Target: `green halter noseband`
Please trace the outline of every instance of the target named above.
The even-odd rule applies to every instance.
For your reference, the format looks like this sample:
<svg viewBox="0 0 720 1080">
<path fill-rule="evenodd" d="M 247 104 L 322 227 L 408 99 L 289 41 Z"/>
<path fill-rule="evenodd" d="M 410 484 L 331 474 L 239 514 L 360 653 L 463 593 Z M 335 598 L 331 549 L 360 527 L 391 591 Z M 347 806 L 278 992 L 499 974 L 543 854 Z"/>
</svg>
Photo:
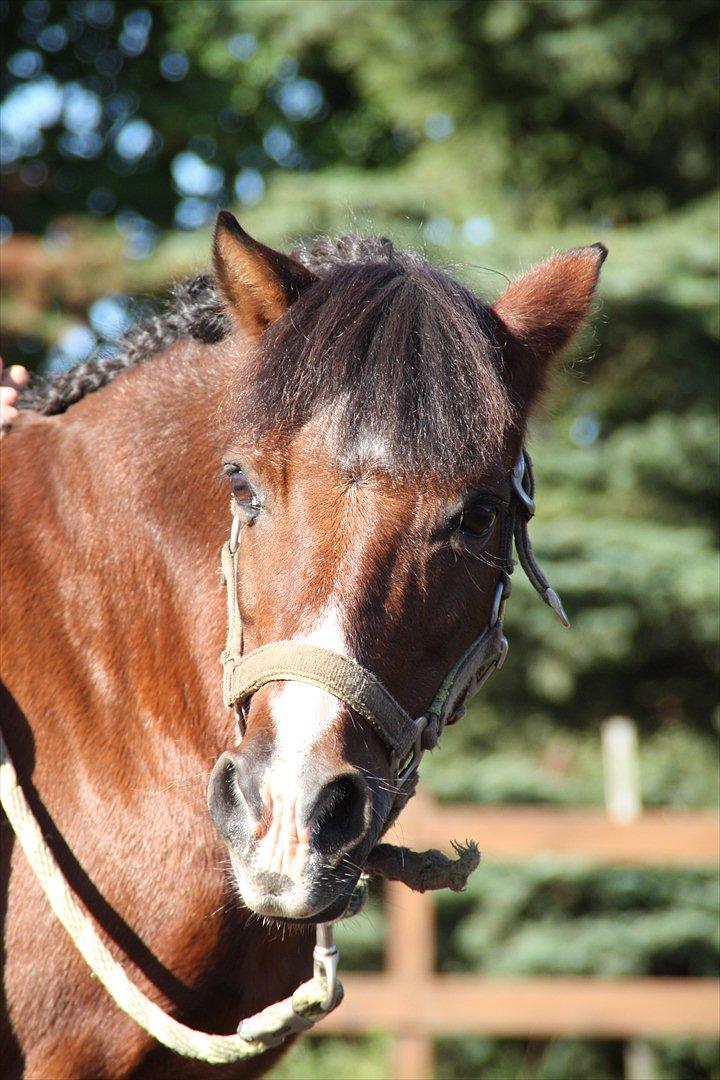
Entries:
<svg viewBox="0 0 720 1080">
<path fill-rule="evenodd" d="M 295 681 L 313 685 L 338 698 L 370 724 L 390 752 L 391 769 L 399 794 L 408 797 L 416 785 L 418 765 L 425 751 L 435 747 L 446 725 L 456 722 L 464 714 L 465 706 L 504 661 L 509 646 L 503 631 L 504 606 L 510 593 L 510 575 L 514 569 L 513 549 L 517 550 L 519 562 L 538 593 L 567 627 L 568 620 L 557 594 L 550 587 L 534 557 L 528 534 L 528 523 L 535 510 L 532 462 L 523 447 L 511 476 L 512 498 L 503 518 L 499 574 L 488 624 L 447 674 L 428 708 L 414 719 L 371 672 L 344 654 L 322 647 L 291 640 L 273 642 L 243 654 L 242 621 L 237 598 L 238 560 L 241 519 L 236 512 L 230 538 L 222 547 L 222 571 L 227 590 L 228 636 L 222 656 L 224 702 L 242 717 L 253 694 L 268 682 Z"/>
</svg>

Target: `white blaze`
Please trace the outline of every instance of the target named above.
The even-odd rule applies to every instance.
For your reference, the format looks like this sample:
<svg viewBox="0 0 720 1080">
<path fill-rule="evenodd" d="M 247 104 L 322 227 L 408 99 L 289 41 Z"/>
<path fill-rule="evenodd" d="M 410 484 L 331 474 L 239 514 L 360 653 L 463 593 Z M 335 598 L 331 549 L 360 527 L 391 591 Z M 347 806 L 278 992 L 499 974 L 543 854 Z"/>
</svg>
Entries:
<svg viewBox="0 0 720 1080">
<path fill-rule="evenodd" d="M 317 742 L 330 733 L 341 711 L 341 704 L 332 694 L 313 686 L 289 680 L 271 695 L 269 705 L 275 728 L 275 747 L 272 764 L 264 786 L 264 799 L 268 816 L 272 824 L 259 844 L 258 853 L 261 863 L 267 859 L 268 867 L 296 876 L 305 860 L 306 850 L 298 849 L 298 821 L 302 817 L 301 794 L 309 765 L 313 758 Z M 348 656 L 347 642 L 343 632 L 337 607 L 331 603 L 321 614 L 314 627 L 306 634 L 297 635 L 292 640 L 324 647 Z"/>
<path fill-rule="evenodd" d="M 302 776 L 305 765 L 312 752 L 313 744 L 331 729 L 340 712 L 341 704 L 332 694 L 313 686 L 298 682 L 288 681 L 271 697 L 270 706 L 276 729 L 276 756 L 278 763 L 283 765 L 288 782 L 293 782 Z M 341 625 L 337 607 L 331 603 L 321 614 L 318 621 L 309 633 L 297 636 L 292 640 L 322 647 L 347 655 L 347 644 Z"/>
</svg>

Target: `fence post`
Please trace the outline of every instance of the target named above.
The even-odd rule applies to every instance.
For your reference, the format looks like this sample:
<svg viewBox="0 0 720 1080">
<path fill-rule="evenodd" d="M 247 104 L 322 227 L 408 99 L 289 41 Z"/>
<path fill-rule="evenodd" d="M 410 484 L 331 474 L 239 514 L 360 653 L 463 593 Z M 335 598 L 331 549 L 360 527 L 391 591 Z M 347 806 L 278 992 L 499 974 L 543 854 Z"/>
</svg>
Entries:
<svg viewBox="0 0 720 1080">
<path fill-rule="evenodd" d="M 604 777 L 605 806 L 608 817 L 619 822 L 629 822 L 638 818 L 642 810 L 637 731 L 633 722 L 626 717 L 616 716 L 605 721 L 602 725 L 601 731 Z"/>
<path fill-rule="evenodd" d="M 629 718 L 617 716 L 604 721 L 601 731 L 603 758 L 605 802 L 606 812 L 610 818 L 621 823 L 628 823 L 637 819 L 642 811 L 642 799 L 638 739 L 636 726 Z M 653 1050 L 646 1040 L 637 1038 L 626 1041 L 623 1048 L 623 1063 L 625 1080 L 654 1080 L 657 1076 L 657 1064 Z"/>
<path fill-rule="evenodd" d="M 387 882 L 385 904 L 387 920 L 386 971 L 393 982 L 410 1001 L 422 995 L 428 979 L 433 974 L 435 965 L 435 914 L 432 894 L 413 892 L 400 882 Z M 415 1023 L 405 1025 L 395 1033 L 393 1057 L 393 1080 L 432 1080 L 434 1073 L 434 1051 L 432 1038 Z M 400 828 L 404 843 L 412 845 L 419 841 L 423 824 L 423 812 L 427 813 L 426 797 L 418 795 L 411 801 L 403 812 Z"/>
</svg>

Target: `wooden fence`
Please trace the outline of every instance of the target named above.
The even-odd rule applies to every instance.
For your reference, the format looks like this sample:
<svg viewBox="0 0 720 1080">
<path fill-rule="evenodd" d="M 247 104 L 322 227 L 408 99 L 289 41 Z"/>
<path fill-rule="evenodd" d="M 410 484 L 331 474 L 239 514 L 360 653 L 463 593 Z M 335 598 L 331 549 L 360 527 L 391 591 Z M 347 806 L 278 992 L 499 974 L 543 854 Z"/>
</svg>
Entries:
<svg viewBox="0 0 720 1080">
<path fill-rule="evenodd" d="M 482 1035 L 529 1037 L 587 1036 L 637 1040 L 652 1036 L 717 1036 L 720 1029 L 720 982 L 704 978 L 622 978 L 572 977 L 502 978 L 436 974 L 433 894 L 416 894 L 393 882 L 387 888 L 387 942 L 384 974 L 344 974 L 345 1002 L 315 1030 L 318 1035 L 360 1034 L 377 1029 L 394 1034 L 394 1077 L 398 1080 L 424 1080 L 433 1076 L 433 1039 L 441 1036 Z M 408 805 L 390 839 L 415 848 L 446 847 L 450 838 L 477 838 L 485 861 L 515 861 L 542 855 L 591 863 L 673 867 L 718 866 L 720 855 L 720 828 L 717 816 L 708 812 L 651 810 L 640 813 L 638 801 L 611 790 L 606 793 L 607 810 L 438 805 L 421 793 Z M 620 764 L 619 775 L 630 775 Z"/>
</svg>

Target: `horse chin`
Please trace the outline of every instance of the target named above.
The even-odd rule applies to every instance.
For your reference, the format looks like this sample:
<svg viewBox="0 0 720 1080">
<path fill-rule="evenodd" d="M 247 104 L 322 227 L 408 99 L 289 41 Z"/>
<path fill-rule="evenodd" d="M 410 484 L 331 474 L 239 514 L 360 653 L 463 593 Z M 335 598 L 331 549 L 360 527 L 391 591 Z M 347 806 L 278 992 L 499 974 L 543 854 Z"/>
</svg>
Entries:
<svg viewBox="0 0 720 1080">
<path fill-rule="evenodd" d="M 320 923 L 331 922 L 341 919 L 347 909 L 350 897 L 344 896 L 338 898 L 325 908 L 315 913 L 301 916 L 288 914 L 282 910 L 282 904 L 278 904 L 276 898 L 269 898 L 273 903 L 263 904 L 261 909 L 256 904 L 246 906 L 265 921 L 285 926 L 314 926 Z"/>
<path fill-rule="evenodd" d="M 278 881 L 272 891 L 263 888 L 260 881 L 251 881 L 241 867 L 237 866 L 236 860 L 232 859 L 238 891 L 245 907 L 264 919 L 284 924 L 309 925 L 333 921 L 342 917 L 350 902 L 358 875 L 352 880 L 343 879 L 341 890 L 334 896 L 326 883 L 322 888 L 302 886 L 287 879 L 283 882 Z"/>
</svg>

